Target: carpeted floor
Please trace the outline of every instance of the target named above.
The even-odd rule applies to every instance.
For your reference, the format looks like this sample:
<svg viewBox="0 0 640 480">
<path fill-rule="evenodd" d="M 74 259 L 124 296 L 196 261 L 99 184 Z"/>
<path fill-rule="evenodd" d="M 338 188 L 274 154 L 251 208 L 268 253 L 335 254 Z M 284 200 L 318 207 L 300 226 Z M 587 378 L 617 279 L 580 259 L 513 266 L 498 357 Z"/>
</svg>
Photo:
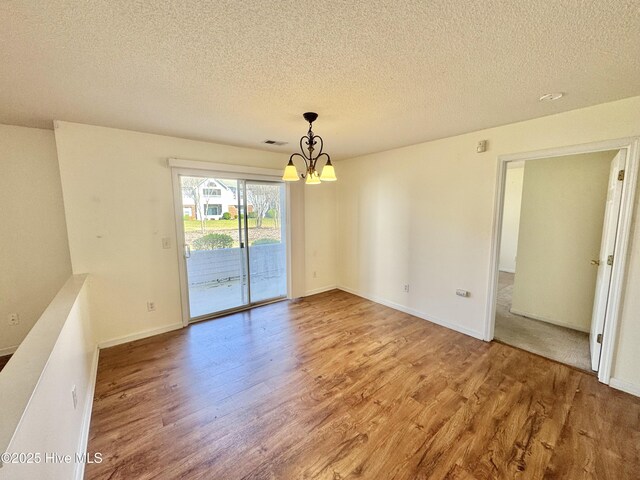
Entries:
<svg viewBox="0 0 640 480">
<path fill-rule="evenodd" d="M 578 331 L 517 315 L 510 313 L 514 274 L 503 272 L 499 272 L 499 280 L 494 337 L 502 342 L 587 371 L 592 371 L 591 366 L 588 334 Z"/>
</svg>

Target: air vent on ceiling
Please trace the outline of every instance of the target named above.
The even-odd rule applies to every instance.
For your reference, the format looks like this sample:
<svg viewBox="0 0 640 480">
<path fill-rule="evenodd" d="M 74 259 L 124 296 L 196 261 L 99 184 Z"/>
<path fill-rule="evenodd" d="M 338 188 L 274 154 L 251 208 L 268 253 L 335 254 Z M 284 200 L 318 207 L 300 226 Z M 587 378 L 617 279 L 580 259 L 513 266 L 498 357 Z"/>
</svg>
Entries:
<svg viewBox="0 0 640 480">
<path fill-rule="evenodd" d="M 279 146 L 285 145 L 289 142 L 270 140 L 266 140 L 262 143 L 270 145 L 274 145 Z"/>
</svg>

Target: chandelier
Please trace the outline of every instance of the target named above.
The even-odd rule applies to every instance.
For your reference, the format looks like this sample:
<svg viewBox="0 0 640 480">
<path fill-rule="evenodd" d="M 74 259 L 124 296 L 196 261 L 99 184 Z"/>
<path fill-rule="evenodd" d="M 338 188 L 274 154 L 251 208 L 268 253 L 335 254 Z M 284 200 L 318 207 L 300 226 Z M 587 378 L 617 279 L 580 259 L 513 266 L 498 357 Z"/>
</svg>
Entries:
<svg viewBox="0 0 640 480">
<path fill-rule="evenodd" d="M 319 184 L 323 181 L 336 181 L 337 177 L 329 155 L 323 152 L 323 141 L 321 137 L 314 134 L 312 130 L 312 124 L 317 118 L 319 114 L 312 112 L 307 112 L 303 114 L 304 119 L 309 123 L 309 129 L 306 135 L 300 138 L 300 149 L 302 153 L 293 153 L 290 157 L 289 161 L 285 169 L 282 179 L 290 182 L 297 181 L 301 178 L 305 178 L 305 184 L 312 185 Z M 305 163 L 305 173 L 299 174 L 293 162 L 294 157 L 301 157 Z M 326 162 L 320 175 L 318 172 L 318 160 L 326 156 Z M 317 147 L 318 153 L 314 155 Z M 309 151 L 306 154 L 305 150 Z"/>
</svg>

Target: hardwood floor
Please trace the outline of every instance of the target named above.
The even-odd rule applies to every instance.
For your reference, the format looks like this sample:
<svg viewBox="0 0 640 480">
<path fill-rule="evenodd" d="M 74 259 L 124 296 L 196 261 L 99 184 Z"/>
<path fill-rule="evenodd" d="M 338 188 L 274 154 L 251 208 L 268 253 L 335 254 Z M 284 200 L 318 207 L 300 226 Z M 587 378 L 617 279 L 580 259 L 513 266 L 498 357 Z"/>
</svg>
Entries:
<svg viewBox="0 0 640 480">
<path fill-rule="evenodd" d="M 101 351 L 88 451 L 103 453 L 104 463 L 87 465 L 85 479 L 302 479 L 544 479 L 638 479 L 640 471 L 640 399 L 599 384 L 596 378 L 566 366 L 499 343 L 486 343 L 341 291 L 333 291 L 294 302 L 282 302 L 195 325 L 185 329 Z"/>
</svg>

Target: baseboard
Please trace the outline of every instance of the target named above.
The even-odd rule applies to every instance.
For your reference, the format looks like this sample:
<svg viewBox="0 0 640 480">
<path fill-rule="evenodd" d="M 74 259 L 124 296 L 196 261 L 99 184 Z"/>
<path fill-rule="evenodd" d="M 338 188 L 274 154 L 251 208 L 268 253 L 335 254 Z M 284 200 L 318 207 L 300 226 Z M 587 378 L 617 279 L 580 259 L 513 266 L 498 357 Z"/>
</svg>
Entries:
<svg viewBox="0 0 640 480">
<path fill-rule="evenodd" d="M 392 302 L 380 297 L 365 294 L 343 286 L 337 286 L 336 288 L 380 304 L 403 312 L 444 327 L 472 337 L 484 341 L 484 336 L 482 332 L 466 328 L 450 322 L 402 305 Z"/>
<path fill-rule="evenodd" d="M 508 273 L 515 274 L 515 269 L 501 268 L 499 268 L 499 271 L 502 272 Z"/>
<path fill-rule="evenodd" d="M 622 380 L 615 378 L 610 378 L 609 385 L 614 388 L 630 394 L 636 396 L 640 397 L 640 385 L 635 384 Z"/>
<path fill-rule="evenodd" d="M 99 348 L 96 346 L 94 353 L 91 366 L 91 374 L 87 390 L 83 412 L 83 417 L 82 424 L 78 446 L 76 451 L 79 455 L 87 452 L 90 425 L 97 375 L 99 356 Z M 77 462 L 75 467 L 74 476 L 74 480 L 83 480 L 84 476 L 85 464 L 84 462 Z"/>
<path fill-rule="evenodd" d="M 17 349 L 19 345 L 15 345 L 10 347 L 0 348 L 0 357 L 14 354 Z"/>
<path fill-rule="evenodd" d="M 582 332 L 586 333 L 590 333 L 590 329 L 586 328 L 579 328 L 574 325 L 549 319 L 544 317 L 533 314 L 527 312 L 523 312 L 516 309 L 511 308 L 510 313 L 521 316 L 551 324 Z"/>
<path fill-rule="evenodd" d="M 165 333 L 182 328 L 184 324 L 180 323 L 173 324 L 128 335 L 104 341 L 99 343 L 98 346 L 101 349 L 107 348 L 126 343 Z"/>
<path fill-rule="evenodd" d="M 309 290 L 305 292 L 304 297 L 309 296 L 317 294 L 326 292 L 338 288 L 336 285 L 329 285 L 331 286 L 327 286 Z"/>
</svg>

